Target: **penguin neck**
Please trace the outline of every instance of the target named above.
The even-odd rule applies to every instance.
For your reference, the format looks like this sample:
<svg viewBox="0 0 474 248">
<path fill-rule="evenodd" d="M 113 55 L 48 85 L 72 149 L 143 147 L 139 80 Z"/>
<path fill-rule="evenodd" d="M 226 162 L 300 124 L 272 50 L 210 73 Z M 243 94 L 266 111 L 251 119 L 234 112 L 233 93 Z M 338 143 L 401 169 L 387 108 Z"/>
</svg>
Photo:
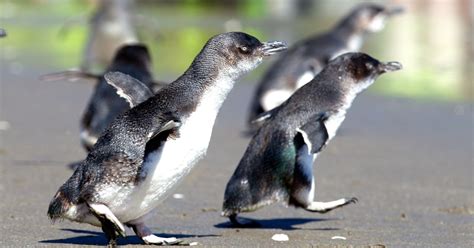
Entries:
<svg viewBox="0 0 474 248">
<path fill-rule="evenodd" d="M 362 92 L 370 86 L 375 80 L 375 78 L 369 78 L 365 79 L 361 82 L 351 84 L 354 85 L 348 89 L 344 97 L 344 99 L 341 106 L 340 105 L 340 110 L 344 112 L 344 113 L 351 107 L 352 103 L 358 94 Z"/>
<path fill-rule="evenodd" d="M 358 27 L 349 19 L 345 19 L 342 21 L 337 25 L 336 26 L 333 31 L 337 37 L 345 42 L 346 48 L 350 51 L 354 52 L 359 51 L 365 38 L 367 34 L 367 32 Z"/>
<path fill-rule="evenodd" d="M 210 110 L 215 111 L 215 115 L 218 112 L 229 92 L 231 91 L 238 76 L 230 75 L 224 70 L 213 67 L 209 67 L 209 64 L 203 67 L 199 66 L 204 63 L 194 63 L 183 75 L 180 81 L 182 82 L 186 82 L 185 88 L 191 88 L 190 101 L 194 102 L 198 108 L 205 105 Z"/>
</svg>

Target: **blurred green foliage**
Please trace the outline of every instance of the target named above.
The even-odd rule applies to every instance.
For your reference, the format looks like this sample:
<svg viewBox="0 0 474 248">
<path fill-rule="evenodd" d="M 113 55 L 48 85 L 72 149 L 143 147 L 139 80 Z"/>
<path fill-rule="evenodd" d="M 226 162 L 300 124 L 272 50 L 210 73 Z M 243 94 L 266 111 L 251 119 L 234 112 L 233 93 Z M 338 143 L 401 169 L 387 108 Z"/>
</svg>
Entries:
<svg viewBox="0 0 474 248">
<path fill-rule="evenodd" d="M 209 37 L 225 31 L 224 25 L 229 19 L 236 20 L 243 30 L 263 40 L 281 39 L 282 34 L 290 43 L 317 32 L 328 29 L 340 16 L 328 17 L 327 13 L 300 18 L 296 20 L 273 20 L 267 14 L 266 0 L 244 0 L 227 7 L 223 5 L 216 5 L 214 1 L 208 1 L 187 0 L 174 4 L 155 4 L 150 0 L 139 5 L 136 10 L 146 22 L 138 24 L 139 35 L 143 42 L 148 44 L 153 57 L 154 75 L 159 79 L 171 80 L 184 71 Z M 22 1 L 0 1 L 0 25 L 7 29 L 8 39 L 1 40 L 0 49 L 0 56 L 5 56 L 9 60 L 21 61 L 26 66 L 34 66 L 60 70 L 79 66 L 82 57 L 82 53 L 87 37 L 88 19 L 94 7 L 86 1 L 73 0 L 67 1 Z M 467 100 L 463 89 L 472 79 L 465 75 L 452 75 L 463 73 L 462 69 L 455 72 L 439 70 L 429 64 L 417 64 L 416 67 L 403 69 L 403 71 L 383 76 L 372 90 L 383 94 L 441 100 Z M 384 55 L 386 42 L 391 36 L 384 31 L 367 43 L 366 51 L 377 57 L 379 53 Z M 268 63 L 245 79 L 255 84 L 260 77 Z M 418 49 L 426 49 L 424 44 L 414 44 Z M 284 29 L 293 31 L 284 33 Z M 281 28 L 283 33 L 274 27 Z"/>
</svg>

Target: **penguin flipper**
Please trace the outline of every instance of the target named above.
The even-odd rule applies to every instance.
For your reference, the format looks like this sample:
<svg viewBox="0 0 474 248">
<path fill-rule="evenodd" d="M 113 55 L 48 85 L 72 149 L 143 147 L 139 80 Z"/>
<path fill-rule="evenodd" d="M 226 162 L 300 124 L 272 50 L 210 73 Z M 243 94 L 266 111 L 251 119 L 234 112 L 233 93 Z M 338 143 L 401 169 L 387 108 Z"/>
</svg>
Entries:
<svg viewBox="0 0 474 248">
<path fill-rule="evenodd" d="M 93 203 L 86 203 L 91 213 L 101 222 L 101 226 L 104 233 L 109 242 L 107 247 L 118 247 L 116 242 L 117 236 L 126 237 L 125 229 L 123 225 L 106 205 Z"/>
<path fill-rule="evenodd" d="M 95 74 L 91 73 L 81 70 L 74 69 L 70 69 L 65 71 L 57 72 L 41 75 L 39 78 L 40 81 L 53 81 L 64 80 L 66 79 L 72 81 L 76 80 L 80 78 L 93 81 L 98 81 L 101 77 L 102 75 Z"/>
<path fill-rule="evenodd" d="M 112 86 L 117 90 L 117 94 L 124 99 L 129 103 L 131 108 L 145 101 L 154 95 L 150 88 L 138 80 L 126 74 L 119 72 L 109 72 L 104 75 L 105 80 Z"/>
<path fill-rule="evenodd" d="M 319 152 L 325 145 L 329 139 L 329 135 L 324 122 L 327 118 L 325 113 L 319 113 L 310 118 L 309 121 L 299 128 L 297 128 L 297 133 L 302 136 L 304 142 L 308 147 L 310 152 L 314 154 Z"/>
</svg>

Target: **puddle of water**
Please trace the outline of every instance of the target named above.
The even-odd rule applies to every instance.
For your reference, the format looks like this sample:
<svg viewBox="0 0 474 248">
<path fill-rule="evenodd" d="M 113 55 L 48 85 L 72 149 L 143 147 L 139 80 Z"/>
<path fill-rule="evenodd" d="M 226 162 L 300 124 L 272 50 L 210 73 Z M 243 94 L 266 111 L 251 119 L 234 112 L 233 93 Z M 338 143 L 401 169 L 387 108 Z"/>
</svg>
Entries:
<svg viewBox="0 0 474 248">
<path fill-rule="evenodd" d="M 160 79 L 171 80 L 175 78 L 186 68 L 208 38 L 227 29 L 241 29 L 258 37 L 262 40 L 285 40 L 290 44 L 298 40 L 329 28 L 358 1 L 284 1 L 276 0 L 236 1 L 206 1 L 205 5 L 197 1 L 140 1 L 135 10 L 139 15 L 138 31 L 142 40 L 149 45 L 153 57 L 155 76 Z M 370 36 L 362 50 L 383 61 L 394 60 L 402 62 L 405 67 L 402 71 L 388 75 L 384 75 L 373 88 L 373 91 L 384 94 L 441 100 L 470 101 L 474 99 L 472 92 L 473 67 L 472 32 L 468 27 L 472 14 L 469 10 L 469 1 L 420 1 L 394 1 L 405 6 L 408 10 L 404 15 L 396 17 L 389 21 L 384 31 Z M 8 37 L 0 42 L 0 65 L 12 73 L 22 73 L 30 66 L 54 68 L 58 70 L 79 66 L 81 55 L 87 34 L 87 19 L 94 7 L 86 1 L 54 1 L 4 1 L 0 3 L 0 25 L 7 29 Z M 244 79 L 250 82 L 257 82 L 268 63 Z M 60 32 L 66 23 L 70 24 L 66 32 Z M 303 3 L 302 8 L 295 7 L 290 3 Z"/>
</svg>

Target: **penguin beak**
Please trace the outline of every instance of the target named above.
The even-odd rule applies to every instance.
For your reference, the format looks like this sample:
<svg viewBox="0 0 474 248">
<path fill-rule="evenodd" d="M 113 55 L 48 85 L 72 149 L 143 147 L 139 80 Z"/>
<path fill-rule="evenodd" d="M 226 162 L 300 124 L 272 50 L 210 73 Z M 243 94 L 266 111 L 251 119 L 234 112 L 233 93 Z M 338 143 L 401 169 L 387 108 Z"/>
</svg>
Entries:
<svg viewBox="0 0 474 248">
<path fill-rule="evenodd" d="M 402 69 L 402 64 L 398 62 L 392 61 L 393 62 L 381 63 L 380 66 L 381 73 L 390 72 L 400 70 Z"/>
<path fill-rule="evenodd" d="M 391 16 L 401 14 L 405 12 L 405 8 L 402 6 L 392 6 L 394 7 L 390 7 L 386 8 L 384 12 L 389 16 Z"/>
<path fill-rule="evenodd" d="M 287 49 L 287 45 L 283 42 L 277 41 L 273 41 L 271 42 L 263 42 L 261 47 L 259 49 L 261 53 L 265 56 L 270 56 L 276 53 L 283 51 Z"/>
</svg>

